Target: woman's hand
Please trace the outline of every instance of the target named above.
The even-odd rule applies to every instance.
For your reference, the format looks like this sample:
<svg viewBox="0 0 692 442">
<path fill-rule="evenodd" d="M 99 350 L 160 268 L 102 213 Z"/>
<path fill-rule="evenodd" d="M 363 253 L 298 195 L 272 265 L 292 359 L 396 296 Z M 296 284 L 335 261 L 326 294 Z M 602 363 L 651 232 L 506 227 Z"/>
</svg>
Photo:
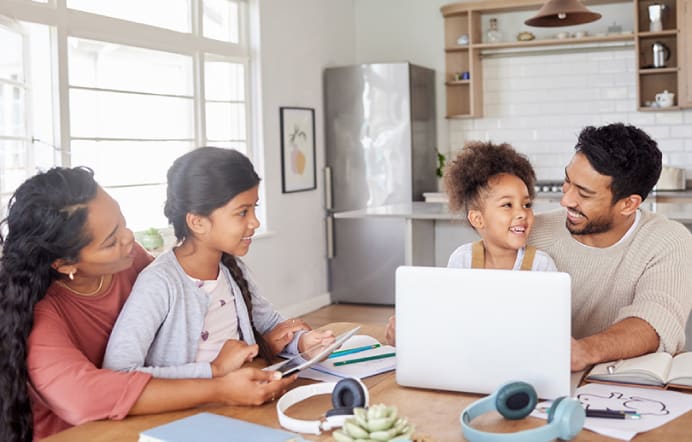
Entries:
<svg viewBox="0 0 692 442">
<path fill-rule="evenodd" d="M 220 400 L 229 405 L 260 405 L 266 402 L 275 400 L 285 393 L 289 385 L 297 379 L 297 374 L 285 378 L 281 378 L 281 373 L 273 371 L 265 371 L 251 367 L 245 367 L 227 374 L 215 380 L 219 382 L 219 388 Z"/>
<path fill-rule="evenodd" d="M 298 351 L 301 353 L 308 351 L 306 359 L 313 357 L 312 353 L 316 353 L 323 349 L 325 346 L 334 342 L 335 336 L 331 330 L 313 330 L 302 335 L 299 340 L 298 345 Z"/>
<path fill-rule="evenodd" d="M 300 319 L 290 319 L 277 324 L 274 328 L 265 334 L 263 336 L 270 348 L 273 355 L 280 353 L 288 343 L 292 341 L 295 333 L 300 330 L 311 330 L 311 328 L 304 322 Z"/>
<path fill-rule="evenodd" d="M 258 353 L 258 345 L 249 345 L 243 341 L 235 340 L 227 340 L 222 347 L 217 356 L 211 363 L 212 377 L 219 377 L 239 368 L 246 362 L 251 361 Z"/>
<path fill-rule="evenodd" d="M 385 330 L 385 339 L 388 345 L 396 346 L 396 335 L 395 316 L 391 316 L 388 320 Z"/>
</svg>

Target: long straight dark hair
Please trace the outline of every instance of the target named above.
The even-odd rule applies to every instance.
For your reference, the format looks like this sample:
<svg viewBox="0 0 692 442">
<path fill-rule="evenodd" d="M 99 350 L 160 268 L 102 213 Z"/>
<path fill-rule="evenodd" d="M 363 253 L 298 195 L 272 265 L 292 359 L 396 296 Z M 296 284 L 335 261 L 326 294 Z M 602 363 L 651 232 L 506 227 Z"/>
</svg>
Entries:
<svg viewBox="0 0 692 442">
<path fill-rule="evenodd" d="M 163 212 L 173 227 L 176 239 L 180 242 L 191 236 L 186 221 L 187 212 L 208 217 L 215 209 L 225 205 L 237 195 L 258 185 L 260 180 L 248 158 L 237 150 L 212 147 L 201 147 L 185 154 L 174 161 L 167 174 L 167 198 Z M 247 307 L 254 337 L 259 347 L 260 356 L 270 362 L 273 356 L 271 350 L 261 334 L 255 328 L 252 313 L 252 294 L 247 280 L 235 257 L 231 254 L 223 253 L 221 261 L 228 269 L 241 290 L 244 301 Z"/>
<path fill-rule="evenodd" d="M 33 424 L 30 399 L 28 394 L 27 339 L 32 328 L 35 304 L 43 298 L 51 282 L 60 276 L 50 265 L 57 259 L 63 259 L 69 262 L 77 262 L 81 249 L 92 240 L 84 230 L 88 214 L 87 205 L 96 195 L 97 187 L 91 169 L 81 168 L 55 168 L 30 178 L 19 187 L 9 201 L 7 217 L 0 223 L 0 230 L 6 230 L 6 235 L 0 234 L 2 253 L 0 260 L 0 356 L 0 438 L 2 442 L 31 441 L 33 437 Z"/>
</svg>

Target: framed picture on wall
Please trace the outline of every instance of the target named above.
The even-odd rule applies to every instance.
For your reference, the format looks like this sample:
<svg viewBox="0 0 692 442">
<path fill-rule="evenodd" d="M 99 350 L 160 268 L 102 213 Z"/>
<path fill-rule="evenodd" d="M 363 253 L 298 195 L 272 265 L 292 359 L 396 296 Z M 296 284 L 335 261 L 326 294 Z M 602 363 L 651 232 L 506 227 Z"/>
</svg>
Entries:
<svg viewBox="0 0 692 442">
<path fill-rule="evenodd" d="M 280 107 L 281 158 L 282 168 L 282 193 L 288 193 L 316 189 L 315 128 L 315 120 L 314 109 L 297 107 Z"/>
</svg>

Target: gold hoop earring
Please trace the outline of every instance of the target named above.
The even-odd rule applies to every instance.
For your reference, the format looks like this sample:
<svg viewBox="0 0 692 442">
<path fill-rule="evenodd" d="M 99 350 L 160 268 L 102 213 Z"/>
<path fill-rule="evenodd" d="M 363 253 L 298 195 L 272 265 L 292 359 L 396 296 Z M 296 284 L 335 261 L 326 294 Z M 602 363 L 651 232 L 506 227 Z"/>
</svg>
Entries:
<svg viewBox="0 0 692 442">
<path fill-rule="evenodd" d="M 69 273 L 68 276 L 71 281 L 75 280 L 74 279 L 74 271 L 73 271 Z"/>
</svg>

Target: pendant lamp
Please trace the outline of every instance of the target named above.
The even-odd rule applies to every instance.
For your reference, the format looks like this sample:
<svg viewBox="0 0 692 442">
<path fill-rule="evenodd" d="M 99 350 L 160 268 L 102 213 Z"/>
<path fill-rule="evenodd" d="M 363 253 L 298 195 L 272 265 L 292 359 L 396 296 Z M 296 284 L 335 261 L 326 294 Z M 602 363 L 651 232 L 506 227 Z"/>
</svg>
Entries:
<svg viewBox="0 0 692 442">
<path fill-rule="evenodd" d="M 590 11 L 578 0 L 548 0 L 541 8 L 536 16 L 526 20 L 524 23 L 529 26 L 540 27 L 555 27 L 577 25 L 592 22 L 601 18 L 601 14 Z"/>
</svg>

